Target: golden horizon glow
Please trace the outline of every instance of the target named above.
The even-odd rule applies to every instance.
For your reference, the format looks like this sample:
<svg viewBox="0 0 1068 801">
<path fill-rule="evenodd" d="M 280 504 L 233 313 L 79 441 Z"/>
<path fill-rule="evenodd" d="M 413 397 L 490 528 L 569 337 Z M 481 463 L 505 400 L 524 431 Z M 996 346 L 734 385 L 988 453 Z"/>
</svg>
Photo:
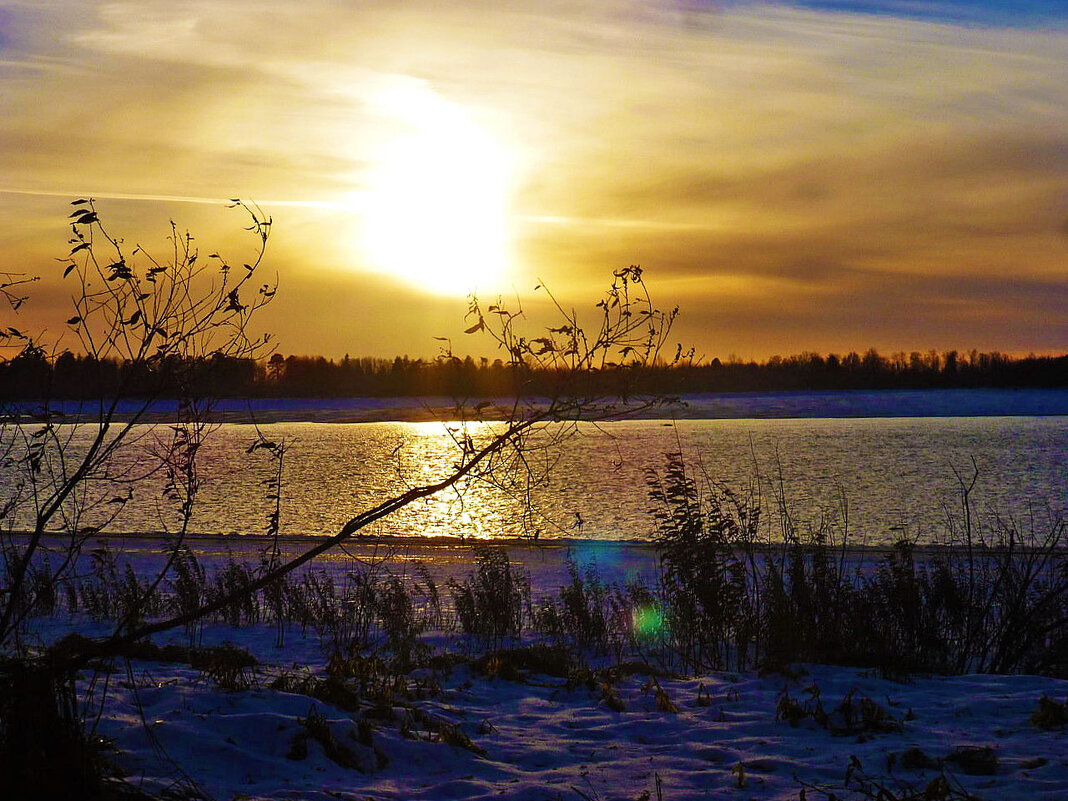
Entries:
<svg viewBox="0 0 1068 801">
<path fill-rule="evenodd" d="M 362 199 L 363 222 L 360 240 L 363 254 L 373 268 L 436 294 L 463 295 L 497 285 L 510 268 L 508 224 L 509 183 L 512 167 L 508 151 L 490 132 L 473 121 L 465 108 L 444 98 L 422 83 L 393 83 L 376 96 L 377 105 L 398 130 L 379 145 Z"/>
</svg>

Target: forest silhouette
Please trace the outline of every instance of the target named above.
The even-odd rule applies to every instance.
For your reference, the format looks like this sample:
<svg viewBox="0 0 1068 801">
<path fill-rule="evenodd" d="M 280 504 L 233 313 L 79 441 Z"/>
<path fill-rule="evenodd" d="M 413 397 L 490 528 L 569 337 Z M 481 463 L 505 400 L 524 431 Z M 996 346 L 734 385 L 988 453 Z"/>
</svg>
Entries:
<svg viewBox="0 0 1068 801">
<path fill-rule="evenodd" d="M 109 396 L 121 385 L 133 389 L 133 394 L 159 395 L 161 388 L 174 386 L 172 373 L 180 372 L 193 390 L 219 397 L 409 397 L 439 395 L 465 398 L 550 395 L 567 374 L 555 369 L 518 368 L 499 359 L 444 357 L 436 359 L 328 358 L 276 354 L 265 360 L 223 357 L 199 359 L 193 363 L 164 362 L 154 366 L 81 356 L 68 352 L 51 359 L 43 350 L 30 348 L 0 365 L 0 400 L 87 399 Z M 654 392 L 673 394 L 764 391 L 986 388 L 1051 388 L 1068 386 L 1068 355 L 1015 357 L 997 352 L 929 351 L 883 355 L 873 348 L 864 353 L 830 354 L 805 353 L 758 362 L 733 359 L 659 366 L 611 365 L 597 377 L 605 391 L 625 395 Z"/>
</svg>

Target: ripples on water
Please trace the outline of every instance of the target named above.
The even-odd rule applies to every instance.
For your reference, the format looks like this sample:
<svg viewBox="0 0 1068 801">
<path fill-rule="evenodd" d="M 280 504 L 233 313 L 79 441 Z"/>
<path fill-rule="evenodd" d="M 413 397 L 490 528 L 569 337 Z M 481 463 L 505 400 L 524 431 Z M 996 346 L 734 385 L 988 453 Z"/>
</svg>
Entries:
<svg viewBox="0 0 1068 801">
<path fill-rule="evenodd" d="M 985 417 L 977 418 L 790 419 L 682 420 L 675 424 L 654 420 L 620 422 L 601 426 L 583 425 L 556 452 L 536 455 L 548 469 L 548 481 L 533 491 L 533 512 L 508 494 L 483 483 L 412 505 L 381 523 L 370 533 L 427 536 L 495 537 L 539 533 L 543 538 L 645 539 L 651 531 L 645 470 L 664 466 L 664 453 L 681 447 L 689 464 L 733 488 L 760 487 L 769 506 L 773 488 L 780 487 L 801 530 L 846 509 L 853 543 L 887 544 L 906 533 L 924 542 L 941 535 L 946 514 L 957 515 L 959 502 L 954 469 L 970 475 L 973 460 L 980 473 L 975 493 L 977 508 L 1025 521 L 1029 503 L 1064 513 L 1068 497 L 1068 417 Z M 279 423 L 261 427 L 266 437 L 287 441 L 282 511 L 282 533 L 292 535 L 334 534 L 351 516 L 409 487 L 444 477 L 458 454 L 441 423 Z M 202 452 L 202 488 L 194 530 L 214 534 L 263 533 L 269 508 L 263 484 L 272 466 L 261 455 L 244 453 L 256 435 L 252 426 L 228 424 L 220 426 Z M 142 488 L 142 495 L 127 507 L 117 529 L 138 532 L 160 531 L 169 513 L 159 505 L 157 492 Z"/>
</svg>

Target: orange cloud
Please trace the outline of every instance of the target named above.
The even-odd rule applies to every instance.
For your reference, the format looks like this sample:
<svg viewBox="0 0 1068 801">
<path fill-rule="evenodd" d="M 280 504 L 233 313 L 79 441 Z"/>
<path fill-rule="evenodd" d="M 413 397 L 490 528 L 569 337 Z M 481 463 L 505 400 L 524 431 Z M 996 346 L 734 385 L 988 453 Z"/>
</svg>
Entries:
<svg viewBox="0 0 1068 801">
<path fill-rule="evenodd" d="M 34 264 L 63 249 L 62 200 L 49 193 L 113 196 L 110 206 L 138 235 L 150 236 L 172 216 L 207 238 L 231 238 L 225 213 L 185 202 L 240 196 L 264 202 L 278 223 L 272 255 L 283 285 L 270 319 L 286 352 L 432 354 L 434 335 L 459 330 L 462 303 L 433 296 L 376 272 L 356 233 L 373 198 L 374 159 L 397 128 L 372 101 L 383 82 L 412 82 L 445 99 L 514 156 L 517 173 L 508 202 L 515 262 L 509 281 L 525 291 L 541 277 L 570 299 L 586 298 L 614 266 L 642 262 L 666 302 L 684 306 L 680 332 L 706 352 L 754 355 L 808 349 L 967 347 L 1047 350 L 1068 348 L 1068 326 L 1055 311 L 1064 308 L 1068 161 L 1068 29 L 1019 30 L 751 3 L 704 11 L 694 4 L 609 2 L 383 3 L 341 6 L 324 0 L 260 3 L 254 15 L 238 0 L 7 5 L 0 21 L 0 204 L 14 234 L 0 244 L 0 269 Z M 330 297 L 351 297 L 352 314 L 322 312 Z M 404 324 L 380 324 L 400 307 Z"/>
</svg>

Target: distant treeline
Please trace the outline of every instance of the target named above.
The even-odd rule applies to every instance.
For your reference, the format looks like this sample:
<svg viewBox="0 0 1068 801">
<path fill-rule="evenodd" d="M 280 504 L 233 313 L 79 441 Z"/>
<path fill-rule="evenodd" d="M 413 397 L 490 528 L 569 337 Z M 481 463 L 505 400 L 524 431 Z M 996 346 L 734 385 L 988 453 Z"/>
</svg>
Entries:
<svg viewBox="0 0 1068 801">
<path fill-rule="evenodd" d="M 348 358 L 337 360 L 276 354 L 266 361 L 214 358 L 191 363 L 134 366 L 64 353 L 53 360 L 38 352 L 29 352 L 0 363 L 0 399 L 83 399 L 122 394 L 167 394 L 180 385 L 199 393 L 221 397 L 274 397 L 419 396 L 490 397 L 523 394 L 551 395 L 575 379 L 559 372 L 512 368 L 500 360 L 470 359 Z M 711 392 L 884 389 L 1068 387 L 1068 355 L 1015 358 L 996 352 L 903 352 L 885 356 L 872 349 L 863 354 L 827 355 L 808 353 L 785 357 L 775 356 L 764 362 L 714 359 L 709 363 L 637 368 L 623 366 L 582 377 L 585 390 L 677 394 Z"/>
</svg>

